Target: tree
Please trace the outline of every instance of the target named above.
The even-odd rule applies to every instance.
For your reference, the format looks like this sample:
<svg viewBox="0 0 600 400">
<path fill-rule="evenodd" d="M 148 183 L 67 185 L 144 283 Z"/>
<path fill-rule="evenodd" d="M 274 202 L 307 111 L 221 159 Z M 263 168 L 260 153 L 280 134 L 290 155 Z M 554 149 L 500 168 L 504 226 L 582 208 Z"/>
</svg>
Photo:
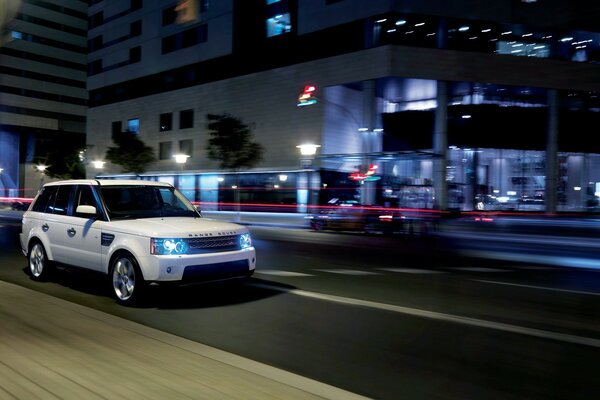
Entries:
<svg viewBox="0 0 600 400">
<path fill-rule="evenodd" d="M 112 163 L 122 167 L 123 172 L 132 172 L 136 174 L 142 173 L 146 170 L 147 166 L 156 160 L 153 148 L 145 144 L 138 136 L 135 132 L 125 131 L 112 136 L 113 142 L 117 145 L 114 147 L 109 147 L 104 158 Z"/>
<path fill-rule="evenodd" d="M 220 167 L 227 170 L 237 172 L 244 168 L 251 168 L 258 164 L 263 159 L 264 147 L 260 144 L 253 141 L 253 136 L 250 127 L 242 122 L 240 119 L 227 114 L 218 115 L 208 114 L 207 116 L 209 133 L 207 148 L 209 158 L 220 162 Z"/>
<path fill-rule="evenodd" d="M 219 161 L 221 168 L 235 172 L 236 187 L 239 187 L 239 176 L 237 172 L 244 168 L 250 168 L 256 165 L 263 159 L 264 147 L 260 144 L 253 141 L 252 133 L 250 127 L 242 122 L 240 119 L 227 114 L 218 115 L 208 114 L 207 116 L 209 133 L 210 136 L 207 144 L 208 158 Z M 239 189 L 234 189 L 234 201 L 237 213 L 236 217 L 236 221 L 240 221 L 240 208 Z"/>
</svg>

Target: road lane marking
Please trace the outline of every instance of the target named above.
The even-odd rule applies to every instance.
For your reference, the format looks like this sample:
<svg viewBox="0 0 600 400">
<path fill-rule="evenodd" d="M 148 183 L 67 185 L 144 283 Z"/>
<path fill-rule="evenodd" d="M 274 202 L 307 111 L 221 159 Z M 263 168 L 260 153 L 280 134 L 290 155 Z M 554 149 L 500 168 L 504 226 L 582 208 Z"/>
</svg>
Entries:
<svg viewBox="0 0 600 400">
<path fill-rule="evenodd" d="M 445 271 L 431 270 L 427 269 L 407 268 L 377 268 L 377 271 L 378 270 L 397 273 L 418 274 L 442 274 L 447 272 Z"/>
<path fill-rule="evenodd" d="M 349 275 L 359 276 L 374 275 L 382 275 L 379 273 L 375 272 L 358 270 L 348 269 L 314 269 L 314 271 L 318 271 L 322 272 L 338 274 Z"/>
<path fill-rule="evenodd" d="M 560 292 L 585 295 L 600 296 L 600 293 L 596 292 L 592 292 L 575 290 L 564 289 L 548 287 L 520 284 L 505 282 L 498 281 L 480 280 L 472 279 L 478 282 L 494 284 L 511 286 L 527 288 L 543 290 Z"/>
<path fill-rule="evenodd" d="M 255 274 L 262 274 L 275 276 L 292 277 L 307 277 L 314 276 L 314 275 L 302 273 L 280 270 L 255 270 Z"/>
<path fill-rule="evenodd" d="M 503 269 L 484 267 L 457 267 L 451 269 L 457 271 L 472 272 L 510 272 L 509 270 Z"/>
<path fill-rule="evenodd" d="M 488 251 L 466 250 L 459 251 L 465 256 L 469 257 L 493 259 L 508 261 L 524 262 L 551 265 L 561 267 L 567 267 L 593 269 L 600 269 L 600 262 L 596 259 L 590 259 L 574 257 L 536 255 L 521 253 L 512 253 L 501 251 Z"/>
<path fill-rule="evenodd" d="M 533 337 L 597 348 L 600 348 L 600 339 L 586 337 L 526 327 L 456 315 L 389 304 L 351 298 L 308 291 L 297 289 L 289 289 L 267 284 L 257 283 L 251 283 L 252 286 L 273 290 L 313 299 L 354 306 L 358 306 L 373 309 L 394 312 L 406 315 L 469 326 L 489 329 Z"/>
</svg>

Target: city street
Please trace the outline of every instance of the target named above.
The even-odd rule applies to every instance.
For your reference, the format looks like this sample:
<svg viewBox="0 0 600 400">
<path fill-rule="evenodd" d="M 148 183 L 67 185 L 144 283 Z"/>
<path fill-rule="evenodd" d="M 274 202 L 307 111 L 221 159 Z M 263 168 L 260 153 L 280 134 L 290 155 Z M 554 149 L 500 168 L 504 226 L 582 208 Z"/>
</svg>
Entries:
<svg viewBox="0 0 600 400">
<path fill-rule="evenodd" d="M 257 252 L 258 268 L 252 279 L 241 285 L 200 285 L 177 288 L 152 287 L 147 302 L 138 308 L 116 305 L 102 276 L 71 270 L 60 270 L 50 283 L 38 283 L 30 280 L 18 243 L 19 222 L 4 221 L 0 229 L 0 279 L 214 347 L 368 397 L 380 399 L 459 399 L 476 398 L 499 399 L 594 398 L 600 390 L 596 372 L 600 348 L 600 276 L 597 271 L 539 264 L 462 257 L 443 241 L 432 237 L 372 236 L 269 227 L 250 226 Z"/>
</svg>

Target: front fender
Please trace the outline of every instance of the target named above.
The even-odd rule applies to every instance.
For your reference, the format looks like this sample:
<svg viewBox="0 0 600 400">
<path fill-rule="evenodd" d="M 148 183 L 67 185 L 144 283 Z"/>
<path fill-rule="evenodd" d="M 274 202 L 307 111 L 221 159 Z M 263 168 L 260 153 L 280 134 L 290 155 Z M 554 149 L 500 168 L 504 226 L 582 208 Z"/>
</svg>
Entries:
<svg viewBox="0 0 600 400">
<path fill-rule="evenodd" d="M 125 251 L 131 253 L 139 263 L 141 257 L 149 254 L 150 248 L 150 239 L 147 237 L 119 234 L 117 234 L 114 240 L 108 248 L 102 259 L 103 272 L 108 274 L 109 272 L 110 264 L 113 257 L 118 251 Z"/>
</svg>

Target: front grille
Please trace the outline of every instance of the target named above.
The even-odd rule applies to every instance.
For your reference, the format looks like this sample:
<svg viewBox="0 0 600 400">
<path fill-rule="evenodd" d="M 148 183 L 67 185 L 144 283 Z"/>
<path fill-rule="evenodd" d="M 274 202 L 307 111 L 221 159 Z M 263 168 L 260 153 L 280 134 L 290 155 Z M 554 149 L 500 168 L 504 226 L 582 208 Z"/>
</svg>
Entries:
<svg viewBox="0 0 600 400">
<path fill-rule="evenodd" d="M 229 235 L 227 236 L 216 236 L 187 239 L 187 243 L 190 251 L 194 253 L 215 252 L 220 252 L 240 250 L 240 235 Z"/>
</svg>

